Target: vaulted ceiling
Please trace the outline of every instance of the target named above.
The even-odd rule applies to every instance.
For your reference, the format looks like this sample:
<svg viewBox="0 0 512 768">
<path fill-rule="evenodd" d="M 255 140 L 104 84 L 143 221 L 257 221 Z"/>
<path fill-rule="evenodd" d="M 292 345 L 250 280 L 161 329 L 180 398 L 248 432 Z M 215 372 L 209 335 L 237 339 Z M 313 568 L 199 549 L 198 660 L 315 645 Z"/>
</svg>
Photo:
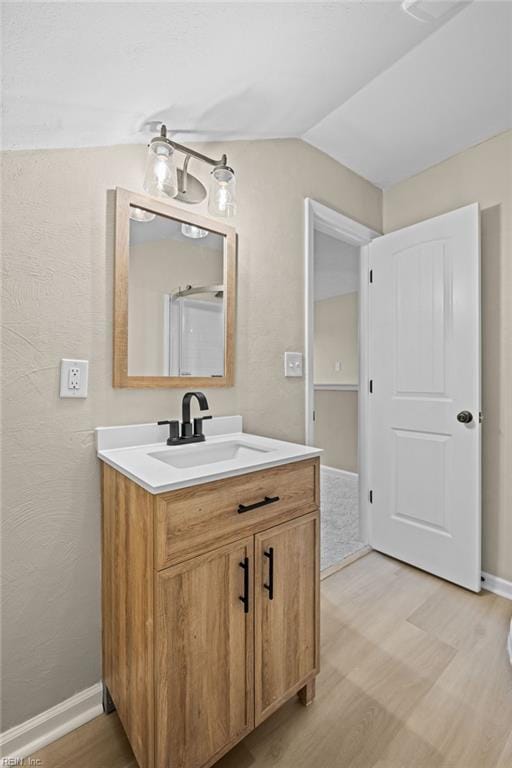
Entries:
<svg viewBox="0 0 512 768">
<path fill-rule="evenodd" d="M 472 3 L 437 2 L 447 14 L 425 24 L 404 13 L 399 2 L 355 0 L 348 2 L 202 2 L 113 2 L 5 3 L 3 7 L 3 147 L 9 149 L 95 146 L 148 141 L 150 121 L 164 121 L 177 141 L 302 137 L 382 188 L 512 126 L 512 3 L 476 0 Z"/>
</svg>

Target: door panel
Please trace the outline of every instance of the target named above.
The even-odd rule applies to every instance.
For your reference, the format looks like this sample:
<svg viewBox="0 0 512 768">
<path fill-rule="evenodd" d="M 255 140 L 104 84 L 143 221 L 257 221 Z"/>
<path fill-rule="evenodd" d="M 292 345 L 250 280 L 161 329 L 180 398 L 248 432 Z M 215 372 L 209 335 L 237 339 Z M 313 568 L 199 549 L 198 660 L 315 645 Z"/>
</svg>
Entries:
<svg viewBox="0 0 512 768">
<path fill-rule="evenodd" d="M 319 513 L 313 513 L 255 535 L 255 721 L 257 725 L 276 709 L 287 698 L 300 688 L 308 678 L 317 672 L 319 651 L 318 645 L 319 555 Z M 273 580 L 271 572 L 272 562 L 269 555 L 273 555 Z"/>
<path fill-rule="evenodd" d="M 370 259 L 373 275 L 370 297 L 370 365 L 372 384 L 370 399 L 370 471 L 372 494 L 371 543 L 374 548 L 478 592 L 480 587 L 481 505 L 480 492 L 480 284 L 479 211 L 475 204 L 375 239 L 370 245 Z M 474 415 L 471 424 L 458 422 L 457 413 L 467 409 Z"/>
<path fill-rule="evenodd" d="M 446 466 L 449 461 L 447 452 L 451 446 L 449 436 L 399 430 L 393 430 L 393 465 L 396 470 L 393 476 L 392 501 L 391 506 L 394 511 L 394 518 L 419 523 L 439 531 L 450 532 L 450 524 L 446 500 Z M 423 467 L 424 471 L 418 473 L 415 467 Z"/>
<path fill-rule="evenodd" d="M 395 374 L 396 385 L 394 390 L 401 395 L 434 395 L 443 396 L 445 392 L 445 348 L 448 293 L 449 264 L 444 242 L 438 241 L 413 246 L 395 253 L 393 261 L 394 294 L 396 300 L 393 330 L 396 337 Z M 430 354 L 425 354 L 427 348 Z"/>
<path fill-rule="evenodd" d="M 253 675 L 253 591 L 252 576 L 254 543 L 251 537 L 156 574 L 156 648 L 160 650 L 155 662 L 157 697 L 157 765 L 175 768 L 199 768 L 214 756 L 222 753 L 252 729 L 254 724 Z M 249 558 L 249 611 L 245 612 L 240 596 L 244 596 L 244 571 L 239 565 Z"/>
</svg>

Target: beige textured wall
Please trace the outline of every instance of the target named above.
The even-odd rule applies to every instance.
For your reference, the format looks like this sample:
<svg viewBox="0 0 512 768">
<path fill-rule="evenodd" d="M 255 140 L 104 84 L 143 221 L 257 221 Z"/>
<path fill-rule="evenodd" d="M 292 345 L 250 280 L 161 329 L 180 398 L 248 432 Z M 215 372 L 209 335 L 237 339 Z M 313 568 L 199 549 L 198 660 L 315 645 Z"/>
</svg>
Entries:
<svg viewBox="0 0 512 768">
<path fill-rule="evenodd" d="M 321 459 L 321 463 L 328 466 L 353 472 L 358 472 L 358 391 L 315 390 L 315 445 L 324 449 Z"/>
<path fill-rule="evenodd" d="M 332 383 L 358 384 L 358 292 L 353 292 L 326 299 L 315 301 L 314 308 L 314 382 L 323 384 Z M 335 366 L 337 361 L 341 362 L 341 371 L 336 371 Z"/>
<path fill-rule="evenodd" d="M 223 284 L 223 251 L 208 247 L 208 237 L 204 240 L 186 242 L 175 240 L 152 241 L 130 246 L 129 279 L 128 342 L 128 374 L 133 375 L 159 376 L 164 375 L 164 296 L 180 286 Z"/>
<path fill-rule="evenodd" d="M 483 570 L 512 581 L 512 293 L 512 132 L 508 132 L 468 150 L 384 192 L 384 227 L 386 232 L 476 201 L 481 207 L 482 241 L 483 411 Z"/>
<path fill-rule="evenodd" d="M 315 302 L 314 311 L 315 338 L 314 343 L 314 380 L 316 384 L 357 384 L 359 376 L 358 345 L 358 292 L 353 292 Z M 356 391 L 333 391 L 316 389 L 315 394 L 315 444 L 325 450 L 320 462 L 327 466 L 357 472 L 358 462 L 358 397 Z M 340 361 L 342 365 L 340 372 L 335 370 L 335 361 Z"/>
<path fill-rule="evenodd" d="M 140 192 L 145 160 L 145 146 L 118 146 L 109 148 L 10 152 L 3 155 L 4 294 L 3 397 L 3 566 L 8 577 L 3 584 L 3 729 L 19 723 L 100 680 L 100 490 L 93 427 L 179 417 L 182 390 L 113 390 L 111 386 L 112 330 L 113 200 L 108 191 L 117 185 Z M 304 438 L 304 381 L 283 376 L 282 354 L 286 350 L 303 350 L 303 197 L 310 196 L 374 228 L 381 228 L 382 192 L 320 152 L 298 140 L 260 142 L 236 142 L 204 147 L 213 156 L 225 150 L 238 177 L 239 211 L 233 223 L 239 232 L 236 352 L 236 385 L 233 389 L 206 390 L 214 415 L 243 413 L 248 431 L 300 441 Z M 64 356 L 90 360 L 89 398 L 82 400 L 58 399 L 59 360 Z M 208 169 L 193 163 L 191 170 L 207 179 Z"/>
</svg>

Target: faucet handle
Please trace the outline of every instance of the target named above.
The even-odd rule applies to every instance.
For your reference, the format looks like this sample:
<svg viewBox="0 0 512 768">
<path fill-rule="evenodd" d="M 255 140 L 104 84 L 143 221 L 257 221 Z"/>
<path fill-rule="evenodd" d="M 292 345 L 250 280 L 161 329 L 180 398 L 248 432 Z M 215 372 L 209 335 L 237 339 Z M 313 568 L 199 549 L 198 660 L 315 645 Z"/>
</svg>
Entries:
<svg viewBox="0 0 512 768">
<path fill-rule="evenodd" d="M 169 425 L 169 436 L 167 440 L 167 444 L 169 445 L 173 444 L 179 440 L 179 421 L 175 420 L 163 420 L 156 423 L 159 425 Z"/>
<path fill-rule="evenodd" d="M 194 418 L 194 436 L 199 436 L 203 435 L 203 426 L 202 424 L 204 420 L 212 419 L 211 415 L 200 417 Z"/>
</svg>

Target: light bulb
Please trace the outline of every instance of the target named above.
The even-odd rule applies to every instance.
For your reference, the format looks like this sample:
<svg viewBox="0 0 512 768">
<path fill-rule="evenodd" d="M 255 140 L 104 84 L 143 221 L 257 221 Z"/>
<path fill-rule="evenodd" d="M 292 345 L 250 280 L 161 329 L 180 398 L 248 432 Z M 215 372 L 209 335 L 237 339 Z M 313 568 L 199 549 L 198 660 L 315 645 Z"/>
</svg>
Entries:
<svg viewBox="0 0 512 768">
<path fill-rule="evenodd" d="M 173 149 L 164 141 L 157 140 L 151 142 L 148 152 L 148 156 L 145 176 L 143 186 L 148 193 L 155 196 L 162 196 L 172 198 L 176 196 L 178 192 L 178 183 L 177 172 L 173 157 L 174 153 Z"/>
<path fill-rule="evenodd" d="M 221 166 L 214 169 L 211 174 L 209 202 L 209 211 L 213 214 L 218 216 L 227 217 L 233 216 L 236 212 L 236 206 L 235 193 L 236 189 L 235 182 L 235 175 L 232 169 L 226 166 Z"/>
<path fill-rule="evenodd" d="M 219 210 L 226 211 L 227 206 L 229 202 L 229 192 L 225 183 L 220 183 L 217 191 L 215 196 L 216 204 Z"/>
</svg>

